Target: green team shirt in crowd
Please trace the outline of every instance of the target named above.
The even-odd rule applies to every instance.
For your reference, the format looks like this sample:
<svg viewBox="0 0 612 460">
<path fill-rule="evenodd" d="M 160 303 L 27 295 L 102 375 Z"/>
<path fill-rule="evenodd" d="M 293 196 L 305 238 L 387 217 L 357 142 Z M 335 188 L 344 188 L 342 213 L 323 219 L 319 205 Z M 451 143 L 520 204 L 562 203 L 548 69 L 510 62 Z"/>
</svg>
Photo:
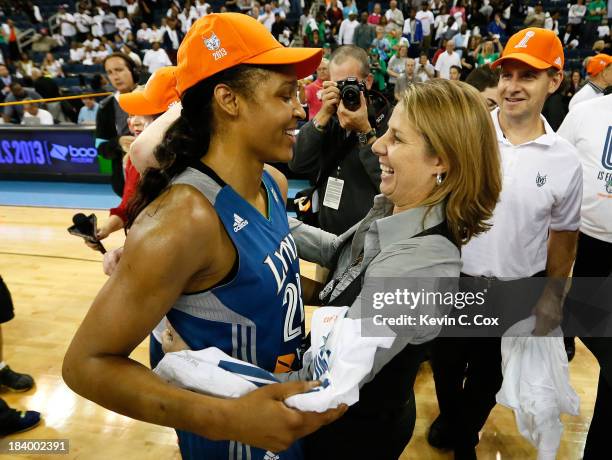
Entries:
<svg viewBox="0 0 612 460">
<path fill-rule="evenodd" d="M 587 14 L 585 20 L 591 22 L 597 22 L 597 23 L 601 22 L 603 16 L 603 12 L 606 8 L 606 3 L 602 0 L 598 1 L 591 1 L 587 8 Z M 596 12 L 599 8 L 601 14 L 596 14 Z"/>
</svg>

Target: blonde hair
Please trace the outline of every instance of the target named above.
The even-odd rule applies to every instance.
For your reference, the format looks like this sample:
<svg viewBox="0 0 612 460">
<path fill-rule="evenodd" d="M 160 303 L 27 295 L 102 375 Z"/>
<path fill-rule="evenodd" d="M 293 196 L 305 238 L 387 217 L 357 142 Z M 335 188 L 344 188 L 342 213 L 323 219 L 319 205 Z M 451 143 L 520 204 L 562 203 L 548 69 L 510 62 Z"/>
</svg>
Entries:
<svg viewBox="0 0 612 460">
<path fill-rule="evenodd" d="M 420 205 L 430 207 L 442 202 L 446 203 L 446 217 L 448 228 L 457 244 L 465 244 L 474 236 L 489 229 L 488 221 L 492 215 L 502 187 L 502 177 L 497 137 L 490 114 L 482 97 L 475 88 L 462 82 L 436 79 L 408 86 L 400 100 L 409 121 L 424 138 L 430 153 L 439 156 L 447 168 L 445 178 Z"/>
</svg>

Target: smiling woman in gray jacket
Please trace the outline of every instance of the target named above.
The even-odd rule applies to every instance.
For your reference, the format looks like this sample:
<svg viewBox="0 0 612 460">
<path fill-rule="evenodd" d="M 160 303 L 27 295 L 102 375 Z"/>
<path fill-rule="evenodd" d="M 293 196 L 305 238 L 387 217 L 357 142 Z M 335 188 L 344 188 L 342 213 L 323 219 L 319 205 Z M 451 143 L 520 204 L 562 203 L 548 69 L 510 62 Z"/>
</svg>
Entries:
<svg viewBox="0 0 612 460">
<path fill-rule="evenodd" d="M 389 122 L 389 129 L 371 148 L 378 157 L 381 169 L 381 194 L 375 198 L 373 207 L 364 219 L 341 235 L 337 236 L 292 220 L 291 226 L 300 257 L 330 269 L 330 279 L 326 285 L 302 278 L 304 303 L 318 305 L 351 305 L 347 317 L 362 318 L 367 314 L 368 293 L 380 287 L 382 278 L 395 278 L 406 288 L 431 292 L 443 289 L 443 279 L 460 277 L 460 246 L 488 228 L 486 222 L 491 216 L 501 189 L 501 169 L 495 132 L 484 100 L 474 89 L 463 83 L 434 80 L 409 87 L 403 95 Z M 440 328 L 418 325 L 403 327 L 391 349 L 378 349 L 373 370 L 362 382 L 359 402 L 350 408 L 342 418 L 311 435 L 306 442 L 307 457 L 321 459 L 368 458 L 387 459 L 398 458 L 411 437 L 415 419 L 413 385 L 424 351 L 423 344 L 435 338 Z"/>
</svg>

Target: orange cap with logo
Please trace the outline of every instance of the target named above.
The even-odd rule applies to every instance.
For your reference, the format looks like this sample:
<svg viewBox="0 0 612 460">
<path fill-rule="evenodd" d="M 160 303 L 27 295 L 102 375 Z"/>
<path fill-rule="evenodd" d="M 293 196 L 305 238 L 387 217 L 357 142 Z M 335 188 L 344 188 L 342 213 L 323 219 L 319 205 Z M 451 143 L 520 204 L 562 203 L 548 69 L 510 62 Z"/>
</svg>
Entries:
<svg viewBox="0 0 612 460">
<path fill-rule="evenodd" d="M 297 78 L 301 79 L 315 72 L 322 57 L 322 48 L 287 48 L 280 44 L 262 24 L 252 17 L 238 13 L 216 13 L 202 17 L 193 24 L 182 41 L 178 51 L 178 62 L 176 75 L 178 92 L 182 95 L 186 90 L 201 81 L 219 72 L 240 64 L 267 65 L 294 65 Z"/>
<path fill-rule="evenodd" d="M 501 57 L 492 63 L 491 67 L 495 68 L 500 65 L 503 61 L 510 59 L 518 60 L 540 70 L 548 69 L 552 67 L 562 71 L 564 64 L 564 56 L 562 43 L 554 32 L 546 29 L 531 27 L 522 30 L 513 35 L 508 41 L 504 49 Z"/>
<path fill-rule="evenodd" d="M 159 69 L 150 76 L 145 86 L 143 91 L 135 91 L 119 95 L 119 104 L 125 112 L 131 115 L 153 115 L 166 112 L 171 105 L 180 99 L 176 87 L 175 66 L 167 66 Z"/>
<path fill-rule="evenodd" d="M 601 72 L 610 64 L 612 64 L 612 56 L 604 54 L 599 54 L 589 58 L 586 68 L 589 75 L 594 76 L 598 75 Z"/>
</svg>

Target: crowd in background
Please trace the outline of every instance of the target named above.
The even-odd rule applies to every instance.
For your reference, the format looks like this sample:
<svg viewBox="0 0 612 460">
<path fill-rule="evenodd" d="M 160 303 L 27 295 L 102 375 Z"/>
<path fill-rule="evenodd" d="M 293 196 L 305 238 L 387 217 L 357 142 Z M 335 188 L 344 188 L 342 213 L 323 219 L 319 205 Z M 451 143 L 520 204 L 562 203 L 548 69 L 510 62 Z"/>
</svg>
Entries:
<svg viewBox="0 0 612 460">
<path fill-rule="evenodd" d="M 473 69 L 493 62 L 499 55 L 508 37 L 519 29 L 529 25 L 554 30 L 565 46 L 567 81 L 559 91 L 566 109 L 570 98 L 584 83 L 586 72 L 585 59 L 598 53 L 610 54 L 611 45 L 609 22 L 612 11 L 612 0 L 576 0 L 574 4 L 551 0 L 545 2 L 506 0 L 391 0 L 387 3 L 348 0 L 308 1 L 272 0 L 267 3 L 251 0 L 229 0 L 211 5 L 205 0 L 81 0 L 72 5 L 58 4 L 52 21 L 31 1 L 6 2 L 0 0 L 0 77 L 2 81 L 1 99 L 8 101 L 55 97 L 70 91 L 113 91 L 100 66 L 106 57 L 118 51 L 128 55 L 141 70 L 142 78 L 162 67 L 176 63 L 176 53 L 184 35 L 194 21 L 211 12 L 237 11 L 256 17 L 285 46 L 301 46 L 324 47 L 327 56 L 339 45 L 354 44 L 368 51 L 375 80 L 374 89 L 393 99 L 407 84 L 437 77 L 464 80 Z M 63 103 L 44 108 L 33 102 L 29 107 L 4 110 L 3 121 L 7 123 L 27 123 L 26 113 L 35 114 L 50 111 L 54 122 L 90 123 L 97 103 L 92 100 L 75 104 Z M 33 43 L 24 49 L 18 47 L 17 38 L 21 32 L 10 17 L 16 13 L 25 15 L 36 32 Z M 76 90 L 69 77 L 80 76 Z"/>
</svg>

